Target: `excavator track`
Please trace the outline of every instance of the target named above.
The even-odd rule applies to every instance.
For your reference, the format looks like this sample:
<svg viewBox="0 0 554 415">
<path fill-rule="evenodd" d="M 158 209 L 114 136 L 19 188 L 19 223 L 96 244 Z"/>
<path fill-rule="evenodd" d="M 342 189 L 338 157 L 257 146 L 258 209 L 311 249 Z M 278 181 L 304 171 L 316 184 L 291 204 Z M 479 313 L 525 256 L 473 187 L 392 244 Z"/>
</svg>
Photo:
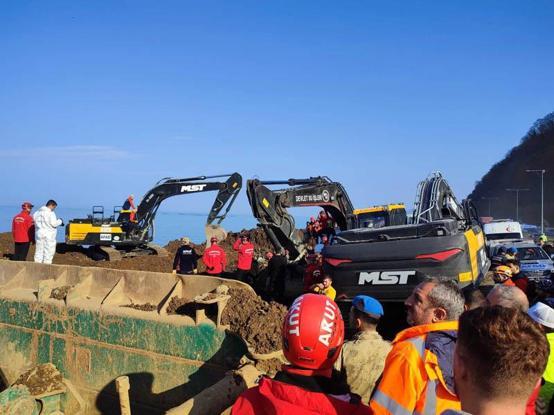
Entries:
<svg viewBox="0 0 554 415">
<path fill-rule="evenodd" d="M 121 260 L 123 256 L 121 252 L 113 247 L 105 246 L 96 246 L 92 247 L 89 256 L 96 260 L 117 261 Z"/>
<path fill-rule="evenodd" d="M 169 252 L 164 248 L 159 245 L 151 243 L 150 243 L 146 246 L 156 254 L 154 255 L 162 256 L 160 257 L 165 257 L 169 256 Z"/>
</svg>

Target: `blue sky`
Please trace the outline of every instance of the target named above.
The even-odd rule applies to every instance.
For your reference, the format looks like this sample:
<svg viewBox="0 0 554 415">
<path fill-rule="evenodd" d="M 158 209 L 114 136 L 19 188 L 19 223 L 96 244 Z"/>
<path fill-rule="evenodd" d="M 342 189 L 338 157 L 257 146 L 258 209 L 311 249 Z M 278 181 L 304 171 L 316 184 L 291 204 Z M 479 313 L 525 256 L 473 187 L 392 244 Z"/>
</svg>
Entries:
<svg viewBox="0 0 554 415">
<path fill-rule="evenodd" d="M 52 197 L 69 207 L 120 204 L 129 191 L 139 196 L 161 177 L 241 172 L 245 178 L 281 178 L 327 175 L 343 183 L 357 206 L 400 201 L 413 203 L 417 182 L 432 171 L 441 169 L 461 199 L 471 191 L 475 182 L 519 140 L 535 120 L 554 110 L 553 2 L 545 1 L 521 2 L 505 1 L 307 2 L 289 1 L 262 2 L 108 1 L 19 1 L 0 3 L 0 140 L 0 173 L 4 180 L 1 204 L 18 204 L 25 198 L 39 204 Z M 208 211 L 212 195 L 169 199 L 164 210 Z M 244 192 L 236 206 L 236 213 L 249 212 Z"/>
</svg>

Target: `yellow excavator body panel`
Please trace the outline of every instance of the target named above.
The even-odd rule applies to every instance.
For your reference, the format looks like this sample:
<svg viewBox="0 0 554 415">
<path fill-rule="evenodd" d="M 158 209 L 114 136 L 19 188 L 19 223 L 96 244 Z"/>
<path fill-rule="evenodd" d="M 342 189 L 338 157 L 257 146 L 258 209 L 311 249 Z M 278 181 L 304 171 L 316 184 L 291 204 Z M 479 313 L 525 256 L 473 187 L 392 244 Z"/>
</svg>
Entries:
<svg viewBox="0 0 554 415">
<path fill-rule="evenodd" d="M 98 239 L 101 240 L 103 239 L 102 235 L 108 235 L 112 236 L 109 239 L 106 237 L 107 240 L 111 240 L 114 234 L 122 234 L 124 233 L 121 226 L 117 225 L 113 226 L 104 224 L 105 225 L 98 225 L 90 223 L 69 223 L 67 232 L 66 237 L 66 242 L 76 241 L 83 241 L 88 237 L 86 235 L 99 234 Z"/>
<path fill-rule="evenodd" d="M 394 204 L 375 206 L 370 207 L 366 208 L 356 209 L 352 212 L 356 215 L 367 213 L 372 213 L 379 212 L 390 211 L 398 209 L 405 209 L 405 205 L 400 203 L 398 204 Z"/>
</svg>

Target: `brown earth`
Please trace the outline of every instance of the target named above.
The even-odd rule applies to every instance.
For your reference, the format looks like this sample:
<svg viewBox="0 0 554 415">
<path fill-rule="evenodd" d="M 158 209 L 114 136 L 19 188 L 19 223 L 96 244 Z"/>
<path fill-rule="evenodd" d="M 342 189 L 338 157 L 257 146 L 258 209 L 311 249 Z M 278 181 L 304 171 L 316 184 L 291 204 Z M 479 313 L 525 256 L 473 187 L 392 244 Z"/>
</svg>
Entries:
<svg viewBox="0 0 554 415">
<path fill-rule="evenodd" d="M 110 262 L 106 261 L 96 261 L 87 256 L 85 251 L 78 247 L 71 247 L 64 244 L 58 244 L 57 251 L 53 260 L 54 264 L 74 265 L 118 269 L 151 271 L 158 272 L 172 272 L 173 259 L 176 251 L 182 244 L 180 240 L 172 240 L 164 248 L 170 253 L 167 257 L 152 255 L 142 256 L 130 258 L 124 258 L 119 261 Z M 267 250 L 273 249 L 271 244 L 263 230 L 259 228 L 255 228 L 247 231 L 250 235 L 255 248 L 255 257 L 263 256 Z M 228 264 L 226 268 L 227 273 L 236 270 L 237 258 L 237 253 L 231 248 L 240 233 L 229 233 L 226 239 L 219 244 L 226 252 Z M 13 240 L 10 232 L 0 233 L 0 258 L 9 259 L 13 253 Z M 194 245 L 199 256 L 203 254 L 206 243 Z M 28 260 L 32 261 L 34 253 L 34 247 L 32 245 L 28 256 Z M 205 269 L 204 264 L 199 260 L 198 272 L 202 273 Z"/>
<path fill-rule="evenodd" d="M 241 337 L 253 348 L 256 353 L 265 354 L 281 349 L 282 345 L 281 329 L 287 309 L 284 305 L 274 302 L 267 302 L 249 290 L 232 288 L 228 291 L 231 297 L 222 315 L 222 323 L 230 326 L 231 331 L 236 333 Z"/>
<path fill-rule="evenodd" d="M 259 360 L 255 362 L 255 368 L 271 377 L 274 377 L 277 372 L 281 370 L 283 363 L 280 358 L 274 358 L 270 359 L 264 360 Z"/>
<path fill-rule="evenodd" d="M 63 300 L 67 297 L 68 291 L 73 287 L 70 285 L 64 285 L 66 286 L 57 287 L 53 288 L 51 292 L 50 297 L 58 300 Z"/>
<path fill-rule="evenodd" d="M 14 385 L 24 385 L 28 387 L 29 391 L 32 395 L 37 396 L 47 393 L 60 390 L 64 388 L 62 381 L 62 376 L 61 374 L 52 363 L 46 363 L 34 367 L 25 372 L 15 381 Z"/>
<path fill-rule="evenodd" d="M 131 308 L 143 311 L 153 311 L 157 309 L 157 306 L 153 304 L 149 303 L 141 304 L 136 304 L 133 303 L 125 305 L 121 305 L 121 307 Z"/>
<path fill-rule="evenodd" d="M 196 303 L 190 301 L 190 300 L 177 296 L 171 298 L 167 308 L 167 313 L 172 314 L 187 315 L 194 318 L 196 309 Z"/>
</svg>

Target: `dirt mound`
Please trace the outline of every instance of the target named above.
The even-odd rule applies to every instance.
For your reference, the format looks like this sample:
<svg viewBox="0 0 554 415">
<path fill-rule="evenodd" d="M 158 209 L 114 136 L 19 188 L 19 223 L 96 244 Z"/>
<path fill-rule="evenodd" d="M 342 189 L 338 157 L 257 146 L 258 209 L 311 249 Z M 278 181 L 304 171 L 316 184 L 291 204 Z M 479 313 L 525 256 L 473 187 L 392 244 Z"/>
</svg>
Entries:
<svg viewBox="0 0 554 415">
<path fill-rule="evenodd" d="M 123 305 L 120 307 L 132 308 L 137 310 L 146 311 L 153 311 L 157 309 L 157 306 L 153 304 L 149 303 L 140 304 L 130 303 L 132 304 Z"/>
<path fill-rule="evenodd" d="M 66 298 L 69 291 L 73 286 L 69 285 L 64 285 L 66 286 L 57 287 L 52 289 L 50 296 L 50 298 L 53 298 L 59 300 L 63 300 Z"/>
<path fill-rule="evenodd" d="M 47 393 L 60 390 L 64 388 L 62 381 L 62 375 L 52 363 L 46 363 L 34 367 L 25 372 L 15 381 L 14 385 L 24 385 L 28 387 L 29 391 L 32 395 L 37 396 Z"/>
<path fill-rule="evenodd" d="M 222 315 L 222 324 L 228 324 L 231 330 L 243 338 L 253 348 L 256 353 L 265 354 L 281 349 L 282 338 L 281 337 L 281 331 L 284 318 L 287 312 L 287 308 L 283 305 L 275 302 L 266 302 L 254 293 L 245 289 L 240 289 L 232 288 L 228 291 L 231 297 Z"/>
<path fill-rule="evenodd" d="M 195 315 L 196 305 L 194 302 L 181 297 L 175 296 L 171 298 L 167 308 L 167 314 L 171 314 L 188 315 L 192 317 L 196 316 Z"/>
</svg>

